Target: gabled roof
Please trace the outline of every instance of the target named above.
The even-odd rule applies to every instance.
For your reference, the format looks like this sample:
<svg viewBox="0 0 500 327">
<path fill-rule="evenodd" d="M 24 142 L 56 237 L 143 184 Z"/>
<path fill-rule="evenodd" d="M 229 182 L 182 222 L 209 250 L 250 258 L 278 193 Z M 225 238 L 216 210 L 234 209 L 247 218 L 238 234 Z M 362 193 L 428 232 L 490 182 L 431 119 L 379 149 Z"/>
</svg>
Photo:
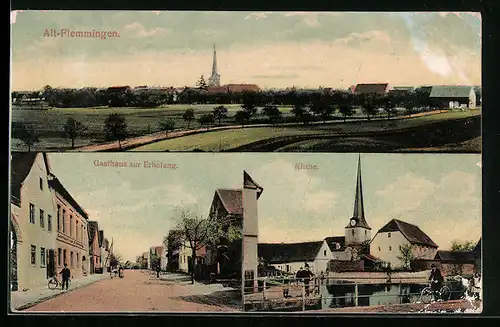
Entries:
<svg viewBox="0 0 500 327">
<path fill-rule="evenodd" d="M 393 232 L 398 231 L 402 233 L 408 241 L 412 244 L 426 245 L 431 247 L 438 248 L 438 245 L 432 241 L 432 239 L 421 230 L 418 226 L 407 223 L 397 219 L 393 219 L 379 230 L 378 233 L 389 232 Z"/>
<path fill-rule="evenodd" d="M 55 175 L 51 174 L 52 178 L 48 181 L 49 185 L 69 203 L 80 215 L 86 219 L 90 218 L 86 212 L 77 202 L 66 189 Z"/>
<path fill-rule="evenodd" d="M 471 86 L 433 86 L 430 93 L 430 97 L 433 98 L 468 98 L 473 87 Z"/>
<path fill-rule="evenodd" d="M 361 165 L 360 156 L 358 156 L 357 179 L 356 184 L 355 197 L 353 215 L 351 219 L 355 219 L 356 221 L 355 227 L 362 227 L 366 229 L 371 230 L 365 218 L 364 211 L 364 206 L 363 191 L 362 184 L 361 169 Z M 351 227 L 349 224 L 345 227 L 349 228 Z"/>
<path fill-rule="evenodd" d="M 475 261 L 476 258 L 474 253 L 471 251 L 465 252 L 447 251 L 443 250 L 439 250 L 436 254 L 435 259 L 439 260 L 443 262 L 457 262 L 455 263 L 471 262 Z"/>
<path fill-rule="evenodd" d="M 362 257 L 368 260 L 373 262 L 377 262 L 381 260 L 380 259 L 370 254 L 363 254 Z"/>
<path fill-rule="evenodd" d="M 109 87 L 108 86 L 107 91 L 123 91 L 131 88 L 129 87 L 131 86 L 111 86 L 113 87 Z"/>
<path fill-rule="evenodd" d="M 243 182 L 244 188 L 257 189 L 257 199 L 260 197 L 263 191 L 263 189 L 258 183 L 254 181 L 250 175 L 245 171 L 244 170 L 244 175 Z"/>
<path fill-rule="evenodd" d="M 260 87 L 255 84 L 227 84 L 223 86 L 226 87 L 229 92 L 237 93 L 242 92 L 256 92 L 260 91 Z"/>
<path fill-rule="evenodd" d="M 88 221 L 89 242 L 89 244 L 93 243 L 95 236 L 96 231 L 98 231 L 98 222 L 96 221 Z"/>
<path fill-rule="evenodd" d="M 161 257 L 163 255 L 164 251 L 165 250 L 163 246 L 157 246 L 153 248 L 155 249 L 154 250 L 155 254 Z"/>
<path fill-rule="evenodd" d="M 345 236 L 337 236 L 333 237 L 328 237 L 324 239 L 332 252 L 343 251 L 344 251 L 345 247 Z M 337 249 L 337 245 L 338 243 L 339 247 Z"/>
<path fill-rule="evenodd" d="M 98 237 L 98 241 L 99 247 L 103 247 L 104 243 L 103 245 L 104 237 L 104 232 L 103 230 L 99 230 Z"/>
<path fill-rule="evenodd" d="M 382 93 L 386 93 L 386 92 L 388 88 L 388 83 L 371 83 L 369 84 L 357 84 L 355 88 L 354 92 L 358 94 L 372 94 L 377 93 L 375 94 Z"/>
<path fill-rule="evenodd" d="M 243 214 L 242 195 L 242 189 L 216 189 L 216 196 L 218 196 L 222 203 L 226 211 L 230 214 L 234 214 L 241 215 Z"/>
<path fill-rule="evenodd" d="M 291 243 L 262 243 L 258 244 L 258 257 L 264 259 L 268 263 L 273 264 L 291 262 L 305 262 L 314 260 L 324 241 L 317 241 L 315 242 Z"/>
<path fill-rule="evenodd" d="M 24 181 L 28 175 L 36 159 L 38 152 L 15 152 L 11 154 L 11 196 L 19 200 L 20 200 L 21 188 Z M 50 173 L 50 167 L 48 162 L 47 155 L 44 152 L 43 155 L 47 172 Z"/>
</svg>

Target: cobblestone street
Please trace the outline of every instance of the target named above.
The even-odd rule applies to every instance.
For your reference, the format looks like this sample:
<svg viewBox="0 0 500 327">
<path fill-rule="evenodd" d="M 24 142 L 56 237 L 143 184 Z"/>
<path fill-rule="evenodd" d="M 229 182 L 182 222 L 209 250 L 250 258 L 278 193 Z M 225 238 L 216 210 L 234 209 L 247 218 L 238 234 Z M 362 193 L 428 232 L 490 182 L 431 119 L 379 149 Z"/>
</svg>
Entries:
<svg viewBox="0 0 500 327">
<path fill-rule="evenodd" d="M 158 279 L 152 276 L 150 272 L 138 270 L 126 270 L 123 278 L 108 278 L 70 292 L 64 293 L 54 298 L 31 307 L 23 311 L 35 312 L 46 311 L 73 312 L 156 312 L 166 312 L 177 311 L 190 312 L 221 311 L 236 312 L 241 310 L 237 305 L 221 304 L 216 300 L 209 299 L 211 294 L 226 294 L 231 291 L 227 291 L 220 285 L 207 285 L 196 283 L 192 286 L 187 278 L 181 278 L 173 274 L 175 278 L 170 279 L 168 274 Z"/>
</svg>

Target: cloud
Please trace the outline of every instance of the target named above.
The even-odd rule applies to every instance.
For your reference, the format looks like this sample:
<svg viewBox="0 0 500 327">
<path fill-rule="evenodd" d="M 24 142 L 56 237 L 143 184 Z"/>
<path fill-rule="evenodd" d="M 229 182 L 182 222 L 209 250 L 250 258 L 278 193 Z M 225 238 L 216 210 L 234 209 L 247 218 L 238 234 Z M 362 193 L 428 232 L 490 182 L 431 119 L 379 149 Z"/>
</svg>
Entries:
<svg viewBox="0 0 500 327">
<path fill-rule="evenodd" d="M 156 36 L 167 34 L 170 30 L 164 28 L 158 27 L 150 30 L 146 30 L 142 25 L 137 22 L 133 23 L 125 26 L 124 29 L 133 32 L 135 37 L 142 38 L 144 38 Z"/>
<path fill-rule="evenodd" d="M 284 16 L 287 17 L 303 17 L 302 21 L 307 25 L 311 27 L 318 27 L 322 24 L 318 21 L 318 17 L 319 13 L 309 12 L 292 12 L 290 13 L 285 13 Z"/>
<path fill-rule="evenodd" d="M 476 193 L 476 188 L 478 184 L 477 178 L 472 174 L 461 171 L 452 171 L 442 177 L 435 190 L 437 199 L 446 203 L 453 204 L 466 204 L 469 202 L 475 203 L 480 202 L 480 198 Z"/>
<path fill-rule="evenodd" d="M 383 189 L 376 192 L 377 195 L 384 198 L 393 203 L 394 212 L 402 213 L 418 209 L 423 203 L 427 197 L 433 193 L 436 186 L 434 183 L 424 178 L 412 173 L 408 173 L 398 177 L 395 182 L 389 184 Z"/>
<path fill-rule="evenodd" d="M 374 30 L 375 31 L 369 31 L 361 33 L 355 33 L 357 32 L 352 33 L 346 37 L 338 39 L 334 42 L 337 44 L 344 44 L 348 45 L 361 43 L 372 41 L 380 41 L 387 45 L 391 44 L 392 40 L 390 36 L 386 32 Z"/>
<path fill-rule="evenodd" d="M 296 74 L 260 74 L 258 75 L 253 75 L 254 78 L 265 79 L 282 79 L 297 78 L 300 76 Z"/>
</svg>

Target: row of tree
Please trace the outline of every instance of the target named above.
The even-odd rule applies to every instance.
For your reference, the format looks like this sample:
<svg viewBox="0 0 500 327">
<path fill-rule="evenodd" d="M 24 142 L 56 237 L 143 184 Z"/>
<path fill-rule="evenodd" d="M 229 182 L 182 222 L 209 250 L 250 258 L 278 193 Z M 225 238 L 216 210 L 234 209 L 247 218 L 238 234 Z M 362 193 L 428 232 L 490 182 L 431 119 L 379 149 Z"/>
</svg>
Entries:
<svg viewBox="0 0 500 327">
<path fill-rule="evenodd" d="M 210 92 L 206 85 L 200 85 L 196 87 L 186 87 L 178 94 L 173 88 L 161 89 L 143 89 L 133 90 L 129 88 L 115 91 L 90 87 L 81 89 L 57 89 L 48 85 L 43 88 L 42 95 L 50 107 L 59 107 L 63 108 L 72 107 L 76 108 L 105 106 L 126 107 L 142 107 L 147 108 L 176 103 L 185 104 L 242 104 L 251 100 L 257 106 L 262 107 L 270 103 L 280 106 L 304 105 L 315 101 L 319 97 L 324 97 L 324 101 L 338 106 L 348 98 L 353 106 L 362 106 L 367 97 L 372 97 L 372 95 L 356 94 L 341 90 L 327 91 L 320 89 L 313 91 L 305 91 L 298 89 L 293 89 L 278 91 L 269 90 L 256 92 Z M 429 99 L 430 88 L 421 87 L 412 92 L 395 92 L 391 93 L 396 103 L 410 103 L 415 106 L 422 107 L 431 107 L 438 104 Z M 12 95 L 13 99 L 20 98 L 21 94 L 13 91 Z M 40 97 L 37 92 L 36 97 Z"/>
</svg>

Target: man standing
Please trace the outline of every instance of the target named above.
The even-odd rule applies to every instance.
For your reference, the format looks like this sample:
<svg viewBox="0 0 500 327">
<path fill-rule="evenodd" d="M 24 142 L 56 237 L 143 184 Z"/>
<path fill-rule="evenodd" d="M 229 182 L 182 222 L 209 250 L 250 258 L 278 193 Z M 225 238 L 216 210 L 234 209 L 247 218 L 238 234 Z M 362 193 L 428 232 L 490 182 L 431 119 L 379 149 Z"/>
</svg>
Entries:
<svg viewBox="0 0 500 327">
<path fill-rule="evenodd" d="M 63 291 L 65 286 L 67 291 L 69 287 L 69 281 L 71 274 L 70 270 L 67 266 L 67 263 L 65 263 L 63 268 L 60 273 L 62 276 L 62 287 Z"/>
<path fill-rule="evenodd" d="M 306 262 L 305 267 L 305 268 L 302 273 L 303 274 L 302 277 L 304 278 L 305 290 L 306 296 L 309 296 L 310 291 L 309 286 L 310 279 L 314 276 L 313 272 L 310 269 L 308 264 Z"/>
<path fill-rule="evenodd" d="M 429 280 L 431 284 L 430 286 L 433 292 L 434 298 L 436 301 L 437 299 L 437 295 L 443 285 L 443 283 L 444 279 L 439 268 L 437 268 L 433 263 L 431 266 L 431 272 L 429 278 Z"/>
</svg>

